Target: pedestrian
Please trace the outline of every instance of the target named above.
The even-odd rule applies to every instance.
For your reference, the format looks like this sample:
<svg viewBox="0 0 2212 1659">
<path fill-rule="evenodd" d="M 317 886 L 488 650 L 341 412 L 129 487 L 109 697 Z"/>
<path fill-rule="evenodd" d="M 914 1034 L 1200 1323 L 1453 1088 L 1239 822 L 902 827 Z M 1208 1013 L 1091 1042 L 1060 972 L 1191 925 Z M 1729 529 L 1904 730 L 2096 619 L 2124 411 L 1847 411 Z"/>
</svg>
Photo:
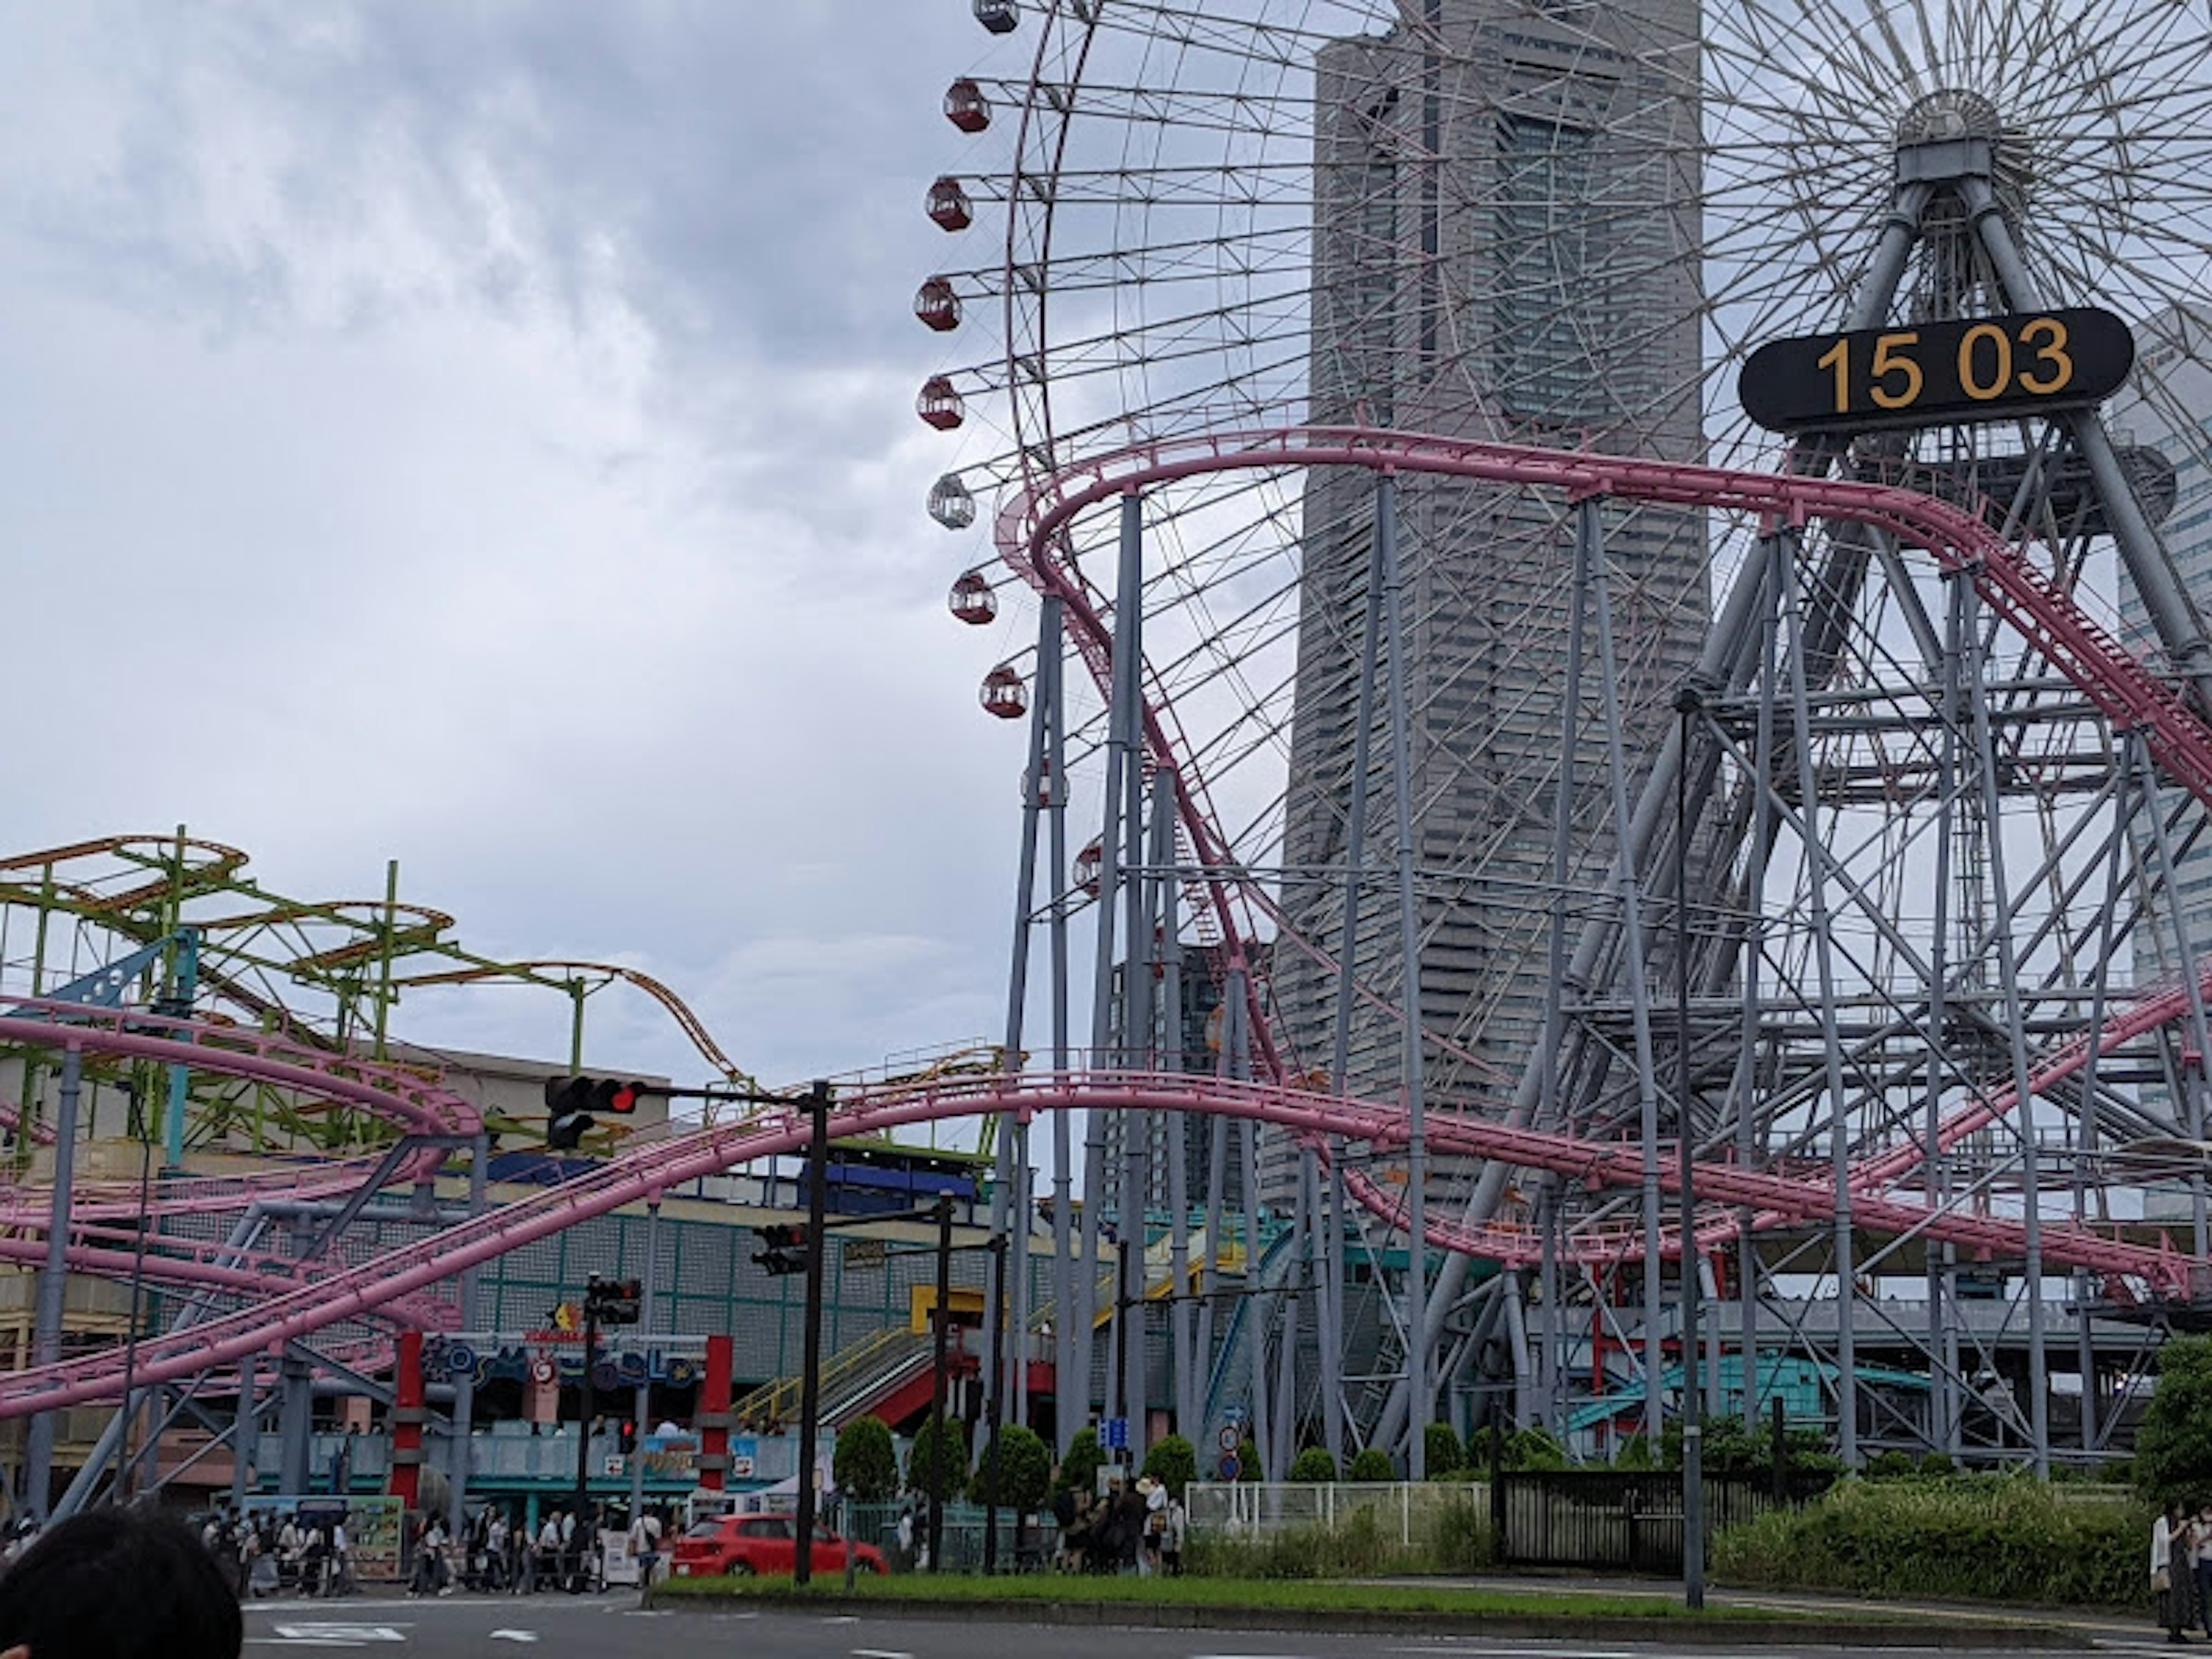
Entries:
<svg viewBox="0 0 2212 1659">
<path fill-rule="evenodd" d="M 1124 1486 L 1116 1504 L 1120 1548 L 1118 1564 L 1121 1571 L 1143 1574 L 1145 1532 L 1147 1520 L 1147 1498 L 1136 1486 Z"/>
<path fill-rule="evenodd" d="M 1164 1539 L 1167 1496 L 1164 1483 L 1148 1474 L 1139 1480 L 1137 1488 L 1146 1502 L 1138 1565 L 1139 1577 L 1152 1577 L 1159 1569 Z"/>
<path fill-rule="evenodd" d="M 1177 1577 L 1182 1576 L 1182 1558 L 1188 1523 L 1187 1510 L 1182 1497 L 1171 1497 L 1166 1509 L 1166 1526 L 1162 1545 L 1163 1563 L 1169 1576 Z"/>
<path fill-rule="evenodd" d="M 577 1594 L 580 1587 L 580 1561 L 581 1530 L 576 1513 L 573 1510 L 562 1512 L 558 1535 L 562 1586 L 569 1594 Z"/>
<path fill-rule="evenodd" d="M 48 1529 L 0 1579 L 0 1654 L 49 1659 L 237 1659 L 244 1644 L 241 1611 L 211 1556 L 195 1535 L 175 1520 L 146 1510 L 108 1506 L 78 1515 Z"/>
<path fill-rule="evenodd" d="M 2189 1621 L 2190 1582 L 2187 1510 L 2179 1499 L 2172 1501 L 2153 1522 L 2150 1560 L 2152 1585 L 2156 1596 L 2160 1622 L 2166 1627 L 2169 1644 L 2179 1644 L 2186 1640 L 2183 1632 Z"/>
<path fill-rule="evenodd" d="M 534 1590 L 540 1583 L 556 1588 L 559 1583 L 559 1561 L 561 1548 L 560 1511 L 550 1510 L 539 1530 L 531 1589 Z"/>
</svg>

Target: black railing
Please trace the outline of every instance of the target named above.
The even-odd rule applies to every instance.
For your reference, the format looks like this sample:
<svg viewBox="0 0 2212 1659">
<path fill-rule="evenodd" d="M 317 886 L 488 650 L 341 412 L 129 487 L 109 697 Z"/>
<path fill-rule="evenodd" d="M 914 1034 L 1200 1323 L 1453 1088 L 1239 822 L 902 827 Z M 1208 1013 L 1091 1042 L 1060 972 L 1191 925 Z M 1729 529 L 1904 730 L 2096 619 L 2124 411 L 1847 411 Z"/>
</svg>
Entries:
<svg viewBox="0 0 2212 1659">
<path fill-rule="evenodd" d="M 1588 1568 L 1675 1575 L 1683 1570 L 1682 1480 L 1679 1472 L 1565 1471 L 1507 1473 L 1493 1498 L 1498 1557 L 1503 1565 Z M 1772 1478 L 1707 1478 L 1704 1484 L 1705 1522 L 1708 1549 L 1712 1534 L 1779 1507 L 1800 1505 L 1827 1489 L 1833 1478 L 1826 1474 L 1790 1477 L 1778 1497 Z"/>
</svg>

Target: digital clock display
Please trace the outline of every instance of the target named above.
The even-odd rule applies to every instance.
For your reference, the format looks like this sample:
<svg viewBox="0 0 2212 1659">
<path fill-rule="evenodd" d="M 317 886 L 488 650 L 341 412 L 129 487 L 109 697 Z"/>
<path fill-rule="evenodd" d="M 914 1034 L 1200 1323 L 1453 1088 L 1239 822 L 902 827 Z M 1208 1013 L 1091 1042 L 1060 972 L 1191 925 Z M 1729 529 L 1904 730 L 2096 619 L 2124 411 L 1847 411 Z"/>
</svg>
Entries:
<svg viewBox="0 0 2212 1659">
<path fill-rule="evenodd" d="M 1747 415 L 1762 427 L 1779 432 L 1951 422 L 2015 417 L 2033 409 L 2089 404 L 2108 396 L 2123 384 L 2135 360 L 2133 336 L 2122 319 L 2101 310 L 2075 308 L 1803 337 L 1769 343 L 1751 355 L 1739 375 L 1739 397 Z"/>
</svg>

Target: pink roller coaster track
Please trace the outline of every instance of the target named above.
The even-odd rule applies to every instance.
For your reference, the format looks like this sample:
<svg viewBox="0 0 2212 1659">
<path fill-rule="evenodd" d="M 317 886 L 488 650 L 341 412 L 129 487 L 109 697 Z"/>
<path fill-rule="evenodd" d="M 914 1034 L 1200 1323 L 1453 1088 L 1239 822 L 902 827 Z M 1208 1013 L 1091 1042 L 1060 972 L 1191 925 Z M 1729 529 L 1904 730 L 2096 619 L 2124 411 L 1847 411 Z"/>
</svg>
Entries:
<svg viewBox="0 0 2212 1659">
<path fill-rule="evenodd" d="M 996 529 L 1006 559 L 1042 592 L 1060 596 L 1079 651 L 1103 688 L 1111 676 L 1105 602 L 1061 556 L 1063 530 L 1083 510 L 1114 497 L 1206 473 L 1331 466 L 1446 475 L 1593 496 L 1746 512 L 1774 528 L 1822 518 L 1876 526 L 1970 578 L 1984 600 L 2114 722 L 2140 731 L 2166 776 L 2212 805 L 2212 730 L 2012 547 L 1970 513 L 1894 487 L 1753 473 L 1364 429 L 1276 428 L 1144 445 L 1079 465 L 1009 503 Z M 418 1317 L 431 1291 L 470 1267 L 672 1186 L 804 1146 L 806 1120 L 794 1109 L 679 1136 L 609 1162 L 569 1182 L 405 1246 L 300 1279 L 296 1267 L 259 1260 L 233 1271 L 202 1256 L 165 1265 L 180 1281 L 236 1292 L 240 1272 L 261 1298 L 240 1310 L 138 1344 L 135 1376 L 141 1386 L 205 1372 L 347 1320 Z M 952 1078 L 860 1089 L 838 1103 L 830 1127 L 841 1138 L 982 1113 L 1150 1109 L 1220 1114 L 1392 1151 L 1406 1140 L 1400 1109 L 1292 1088 L 1257 1018 L 1264 1082 L 1121 1073 Z M 420 1133 L 474 1133 L 478 1123 L 469 1104 L 417 1078 L 222 1028 L 70 1009 L 68 1027 L 18 1012 L 0 1018 L 0 1041 L 79 1048 L 250 1078 L 365 1108 Z M 1151 697 L 1143 714 L 1151 763 L 1176 777 L 1186 836 L 1205 875 L 1198 886 L 1233 960 L 1243 957 L 1270 901 L 1237 875 L 1171 712 Z M 2026 1249 L 2022 1223 L 1884 1194 L 1915 1168 L 1925 1148 L 1905 1145 L 1862 1162 L 1851 1186 L 1855 1223 L 1868 1231 L 1952 1243 L 1974 1255 L 2017 1256 Z M 1597 1188 L 1638 1186 L 1641 1149 L 1435 1113 L 1427 1131 L 1435 1150 L 1556 1172 Z M 2047 1262 L 2136 1283 L 2156 1295 L 2186 1295 L 2195 1258 L 2082 1229 L 2045 1223 L 2041 1245 Z M 1820 1182 L 1705 1162 L 1695 1176 L 1701 1200 L 1753 1211 L 1765 1224 L 1804 1224 L 1833 1218 L 1838 1194 Z M 122 1358 L 101 1352 L 0 1378 L 0 1417 L 121 1395 Z M 1533 1241 L 1505 1224 L 1429 1229 L 1435 1244 L 1524 1261 Z M 2106 1048 L 2178 1016 L 2188 998 L 2177 988 L 2124 1008 L 2097 1039 Z M 2017 1096 L 2002 1091 L 1961 1107 L 1942 1127 L 1947 1144 L 2010 1112 Z M 2049 1057 L 2030 1080 L 2037 1090 L 2081 1069 L 2090 1047 L 2083 1037 Z M 216 1182 L 184 1200 L 212 1209 L 250 1202 L 252 1186 Z M 1399 1195 L 1351 1171 L 1361 1202 L 1397 1225 Z M 42 1220 L 26 1194 L 0 1193 L 0 1217 L 33 1231 Z M 88 1235 L 110 1240 L 119 1194 L 88 1208 Z M 95 1272 L 115 1267 L 112 1244 L 80 1243 L 71 1255 Z M 351 1183 L 321 1167 L 283 1184 L 288 1194 Z M 1598 1235 L 1578 1245 L 1602 1257 L 1629 1246 Z M 443 1154 L 432 1150 L 404 1178 L 427 1172 Z"/>
</svg>

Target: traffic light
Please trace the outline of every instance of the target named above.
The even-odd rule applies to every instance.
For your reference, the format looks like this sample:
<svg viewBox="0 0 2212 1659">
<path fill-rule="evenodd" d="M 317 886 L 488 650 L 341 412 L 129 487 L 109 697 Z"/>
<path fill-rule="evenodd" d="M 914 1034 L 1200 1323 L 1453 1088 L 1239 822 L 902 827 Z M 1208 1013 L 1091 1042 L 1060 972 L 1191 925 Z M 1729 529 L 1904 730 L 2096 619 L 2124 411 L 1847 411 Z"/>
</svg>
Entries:
<svg viewBox="0 0 2212 1659">
<path fill-rule="evenodd" d="M 624 1116 L 634 1114 L 651 1086 L 641 1081 L 580 1076 L 548 1078 L 544 1087 L 548 1115 L 547 1146 L 552 1151 L 575 1150 L 585 1133 L 595 1127 L 594 1113 Z"/>
<path fill-rule="evenodd" d="M 803 1224 L 777 1224 L 754 1228 L 764 1248 L 751 1258 L 771 1276 L 784 1276 L 805 1272 L 807 1230 Z"/>
<path fill-rule="evenodd" d="M 549 1151 L 574 1151 L 579 1146 L 583 1134 L 595 1126 L 591 1114 L 592 1079 L 579 1077 L 554 1077 L 545 1079 L 544 1092 L 547 1115 L 546 1145 Z"/>
<path fill-rule="evenodd" d="M 602 1279 L 595 1276 L 589 1281 L 586 1295 L 595 1322 L 608 1326 L 639 1324 L 642 1316 L 641 1281 L 635 1279 L 622 1280 Z"/>
<path fill-rule="evenodd" d="M 633 1419 L 623 1419 L 620 1425 L 619 1449 L 624 1455 L 635 1453 L 638 1444 L 638 1424 Z"/>
</svg>

